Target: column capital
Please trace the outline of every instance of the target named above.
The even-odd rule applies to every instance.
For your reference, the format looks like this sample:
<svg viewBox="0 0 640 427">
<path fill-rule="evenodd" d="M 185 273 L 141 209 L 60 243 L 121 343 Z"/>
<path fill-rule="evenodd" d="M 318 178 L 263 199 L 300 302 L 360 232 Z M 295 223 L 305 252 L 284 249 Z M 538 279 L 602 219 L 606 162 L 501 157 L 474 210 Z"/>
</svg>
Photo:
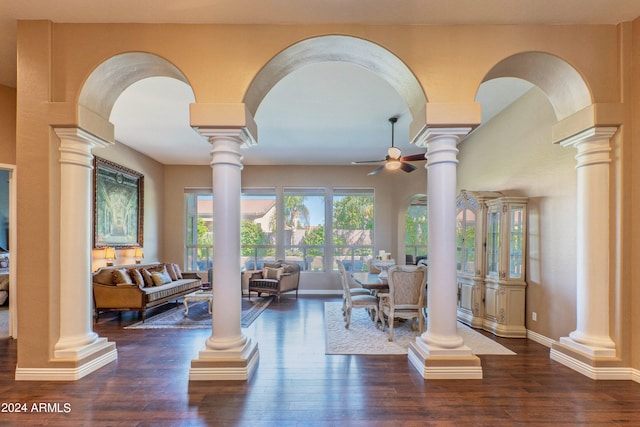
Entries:
<svg viewBox="0 0 640 427">
<path fill-rule="evenodd" d="M 467 135 L 471 132 L 472 128 L 470 127 L 451 127 L 445 128 L 425 127 L 420 133 L 416 135 L 412 142 L 412 143 L 421 148 L 427 147 L 429 143 L 441 138 L 454 138 L 456 142 L 456 145 Z"/>
<path fill-rule="evenodd" d="M 574 146 L 576 147 L 581 144 L 587 142 L 604 142 L 608 143 L 610 139 L 617 131 L 617 127 L 592 127 L 559 141 L 560 145 L 564 147 Z"/>
<path fill-rule="evenodd" d="M 223 138 L 226 139 L 233 140 L 238 143 L 241 147 L 246 148 L 256 145 L 257 142 L 251 133 L 247 128 L 194 128 L 197 132 L 213 144 L 214 140 Z"/>
<path fill-rule="evenodd" d="M 96 147 L 107 147 L 110 143 L 80 128 L 74 127 L 54 128 L 55 133 L 59 137 L 61 141 L 59 149 L 60 155 L 59 163 L 72 164 L 93 169 L 93 160 L 92 149 Z"/>
<path fill-rule="evenodd" d="M 618 127 L 593 127 L 560 141 L 560 145 L 564 147 L 574 147 L 579 151 L 575 158 L 577 162 L 576 168 L 597 164 L 610 163 L 611 160 L 609 154 L 611 150 L 610 141 L 611 137 L 616 133 Z"/>
</svg>

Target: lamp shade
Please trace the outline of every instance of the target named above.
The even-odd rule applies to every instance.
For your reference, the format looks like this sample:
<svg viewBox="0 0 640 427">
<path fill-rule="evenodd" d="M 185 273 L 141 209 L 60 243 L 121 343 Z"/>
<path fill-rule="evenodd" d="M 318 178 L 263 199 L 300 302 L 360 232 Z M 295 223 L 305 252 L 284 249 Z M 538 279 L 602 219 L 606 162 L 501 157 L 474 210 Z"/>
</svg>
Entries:
<svg viewBox="0 0 640 427">
<path fill-rule="evenodd" d="M 107 265 L 112 265 L 112 261 L 116 259 L 116 253 L 114 248 L 112 247 L 106 247 L 104 257 L 107 261 Z"/>
<path fill-rule="evenodd" d="M 136 247 L 134 250 L 134 258 L 136 259 L 136 263 L 140 263 L 141 259 L 145 257 L 144 256 L 143 249 L 140 247 Z"/>
</svg>

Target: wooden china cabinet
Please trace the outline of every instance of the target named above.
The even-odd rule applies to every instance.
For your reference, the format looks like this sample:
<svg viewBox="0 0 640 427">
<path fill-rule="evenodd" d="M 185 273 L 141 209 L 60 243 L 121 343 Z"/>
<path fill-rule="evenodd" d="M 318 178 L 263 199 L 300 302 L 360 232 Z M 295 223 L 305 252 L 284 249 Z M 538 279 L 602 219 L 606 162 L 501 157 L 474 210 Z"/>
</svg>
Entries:
<svg viewBox="0 0 640 427">
<path fill-rule="evenodd" d="M 483 329 L 503 337 L 526 337 L 526 330 L 524 326 L 526 285 L 525 278 L 525 255 L 527 228 L 527 199 L 519 197 L 507 197 L 499 192 L 483 192 L 462 190 L 457 197 L 457 250 L 458 320 L 472 327 Z"/>
<path fill-rule="evenodd" d="M 527 232 L 527 198 L 519 197 L 501 197 L 486 201 L 487 210 L 486 219 L 486 265 L 484 315 L 483 329 L 503 337 L 526 338 L 525 317 L 525 300 L 527 284 L 525 280 L 525 255 Z"/>
<path fill-rule="evenodd" d="M 484 307 L 486 266 L 485 259 L 486 223 L 486 214 L 487 210 L 486 201 L 502 196 L 499 192 L 485 192 L 461 190 L 457 198 L 456 221 L 457 243 L 457 270 L 458 304 L 457 314 L 458 320 L 475 328 L 483 328 L 484 322 Z"/>
</svg>

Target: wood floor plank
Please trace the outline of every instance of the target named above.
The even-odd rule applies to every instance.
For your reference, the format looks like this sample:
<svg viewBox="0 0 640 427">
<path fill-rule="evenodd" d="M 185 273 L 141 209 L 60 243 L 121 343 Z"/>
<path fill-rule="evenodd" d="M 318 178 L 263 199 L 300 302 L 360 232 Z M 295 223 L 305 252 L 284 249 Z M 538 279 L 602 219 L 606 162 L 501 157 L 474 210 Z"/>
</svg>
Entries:
<svg viewBox="0 0 640 427">
<path fill-rule="evenodd" d="M 127 330 L 122 328 L 139 320 L 136 313 L 103 315 L 95 326 L 96 333 L 117 343 L 118 361 L 76 382 L 18 382 L 13 379 L 16 362 L 16 342 L 10 339 L 0 341 L 0 395 L 4 403 L 68 403 L 71 409 L 69 413 L 0 413 L 0 425 L 129 426 L 368 426 L 507 426 L 640 425 L 640 384 L 629 381 L 593 381 L 551 360 L 548 348 L 526 339 L 504 339 L 485 334 L 516 352 L 515 356 L 481 356 L 484 378 L 480 380 L 424 380 L 404 356 L 357 356 L 324 354 L 324 301 L 329 298 L 302 296 L 283 297 L 280 303 L 272 303 L 252 325 L 251 331 L 258 343 L 260 354 L 258 369 L 250 381 L 188 382 L 190 364 L 210 334 L 209 330 Z"/>
</svg>

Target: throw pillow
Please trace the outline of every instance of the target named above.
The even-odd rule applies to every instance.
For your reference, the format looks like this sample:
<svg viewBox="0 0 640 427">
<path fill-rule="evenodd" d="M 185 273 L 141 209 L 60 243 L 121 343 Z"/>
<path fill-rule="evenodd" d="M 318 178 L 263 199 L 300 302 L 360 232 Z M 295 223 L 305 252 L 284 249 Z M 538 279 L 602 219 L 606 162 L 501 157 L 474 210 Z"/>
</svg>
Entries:
<svg viewBox="0 0 640 427">
<path fill-rule="evenodd" d="M 133 282 L 126 269 L 122 268 L 123 269 L 114 269 L 112 272 L 113 283 L 115 284 L 124 283 L 128 284 L 132 284 Z"/>
<path fill-rule="evenodd" d="M 132 279 L 134 284 L 144 287 L 145 286 L 144 277 L 143 279 L 141 272 L 137 269 L 133 268 L 128 270 L 129 275 Z"/>
<path fill-rule="evenodd" d="M 173 267 L 176 274 L 177 279 L 183 279 L 183 276 L 180 268 L 178 264 L 173 264 Z"/>
<path fill-rule="evenodd" d="M 148 270 L 143 268 L 144 269 L 140 269 L 140 271 L 143 277 L 145 285 L 144 284 L 145 287 L 149 287 L 154 285 L 153 278 L 152 280 L 151 274 Z"/>
<path fill-rule="evenodd" d="M 178 280 L 177 279 L 177 278 L 174 267 L 174 264 L 166 264 L 165 267 L 172 281 Z"/>
<path fill-rule="evenodd" d="M 263 279 L 272 279 L 279 280 L 281 275 L 284 273 L 284 268 L 280 267 L 281 268 L 275 268 L 265 267 L 263 270 Z"/>
<path fill-rule="evenodd" d="M 172 282 L 170 276 L 166 273 L 153 272 L 151 275 L 154 285 L 155 286 L 160 286 L 164 284 Z"/>
</svg>

